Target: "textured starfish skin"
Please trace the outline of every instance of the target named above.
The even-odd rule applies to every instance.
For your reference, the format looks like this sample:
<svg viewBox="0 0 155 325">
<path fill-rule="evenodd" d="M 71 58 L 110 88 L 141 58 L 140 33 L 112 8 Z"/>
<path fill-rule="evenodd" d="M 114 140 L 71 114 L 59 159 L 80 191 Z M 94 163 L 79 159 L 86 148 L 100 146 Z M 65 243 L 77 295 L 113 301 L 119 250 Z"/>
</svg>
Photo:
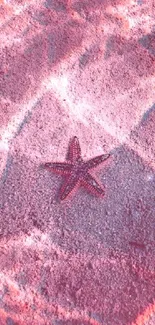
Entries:
<svg viewBox="0 0 155 325">
<path fill-rule="evenodd" d="M 102 196 L 104 195 L 104 190 L 95 179 L 89 172 L 89 170 L 93 169 L 103 162 L 109 158 L 110 154 L 105 155 L 101 155 L 84 162 L 81 156 L 81 150 L 78 138 L 75 136 L 72 140 L 69 146 L 68 158 L 67 162 L 63 162 L 57 163 L 58 162 L 50 163 L 46 163 L 45 166 L 50 170 L 52 170 L 57 173 L 66 176 L 66 178 L 60 189 L 60 200 L 66 199 L 78 186 L 83 185 L 90 191 L 95 195 Z"/>
</svg>

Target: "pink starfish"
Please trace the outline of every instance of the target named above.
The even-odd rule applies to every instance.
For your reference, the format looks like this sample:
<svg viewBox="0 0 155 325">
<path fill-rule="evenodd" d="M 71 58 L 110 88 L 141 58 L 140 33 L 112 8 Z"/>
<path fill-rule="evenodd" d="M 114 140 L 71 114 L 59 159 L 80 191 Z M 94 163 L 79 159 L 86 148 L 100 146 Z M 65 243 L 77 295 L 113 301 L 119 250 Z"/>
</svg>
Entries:
<svg viewBox="0 0 155 325">
<path fill-rule="evenodd" d="M 66 176 L 66 180 L 65 181 L 62 185 L 60 191 L 60 199 L 63 200 L 67 198 L 73 191 L 76 188 L 80 185 L 83 185 L 94 194 L 99 196 L 103 196 L 104 194 L 104 190 L 90 173 L 89 171 L 94 168 L 98 166 L 101 163 L 109 158 L 110 154 L 102 155 L 96 157 L 91 159 L 86 162 L 82 160 L 81 154 L 81 150 L 78 138 L 75 136 L 72 140 L 69 146 L 68 156 L 68 160 L 67 162 L 53 163 L 46 163 L 45 166 L 46 167 L 55 172 L 62 175 Z"/>
</svg>

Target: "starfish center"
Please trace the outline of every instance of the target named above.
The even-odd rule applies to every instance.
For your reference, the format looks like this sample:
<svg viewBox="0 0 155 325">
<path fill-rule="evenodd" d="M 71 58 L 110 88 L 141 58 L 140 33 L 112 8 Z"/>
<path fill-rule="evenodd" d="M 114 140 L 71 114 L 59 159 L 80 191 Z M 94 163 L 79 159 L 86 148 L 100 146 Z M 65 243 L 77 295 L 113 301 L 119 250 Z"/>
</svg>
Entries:
<svg viewBox="0 0 155 325">
<path fill-rule="evenodd" d="M 77 160 L 73 167 L 72 172 L 72 173 L 76 174 L 79 178 L 84 177 L 85 174 L 87 173 L 88 169 L 85 162 L 81 159 L 80 159 L 78 160 Z"/>
</svg>

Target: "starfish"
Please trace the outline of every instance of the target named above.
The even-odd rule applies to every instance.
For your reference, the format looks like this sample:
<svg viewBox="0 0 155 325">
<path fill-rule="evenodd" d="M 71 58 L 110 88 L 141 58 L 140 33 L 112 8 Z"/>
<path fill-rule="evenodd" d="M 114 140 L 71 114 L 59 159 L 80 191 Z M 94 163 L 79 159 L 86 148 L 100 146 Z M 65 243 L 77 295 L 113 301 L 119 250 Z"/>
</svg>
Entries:
<svg viewBox="0 0 155 325">
<path fill-rule="evenodd" d="M 67 162 L 60 162 L 46 163 L 44 166 L 50 170 L 52 170 L 57 173 L 66 176 L 66 178 L 60 189 L 60 200 L 66 199 L 78 186 L 83 185 L 90 191 L 95 195 L 102 196 L 105 194 L 104 190 L 90 173 L 90 170 L 93 169 L 103 162 L 109 158 L 110 154 L 103 154 L 89 160 L 85 162 L 81 156 L 81 150 L 78 138 L 74 136 L 69 146 Z"/>
</svg>

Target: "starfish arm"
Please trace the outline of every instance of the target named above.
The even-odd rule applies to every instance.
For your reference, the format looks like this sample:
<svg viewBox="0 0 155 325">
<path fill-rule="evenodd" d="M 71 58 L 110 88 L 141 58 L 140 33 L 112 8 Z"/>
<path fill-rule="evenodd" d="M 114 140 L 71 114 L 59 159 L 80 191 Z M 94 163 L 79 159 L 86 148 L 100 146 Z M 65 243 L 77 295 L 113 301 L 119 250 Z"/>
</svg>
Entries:
<svg viewBox="0 0 155 325">
<path fill-rule="evenodd" d="M 70 143 L 69 147 L 68 156 L 69 160 L 73 162 L 77 160 L 81 157 L 81 150 L 78 138 L 75 135 Z"/>
<path fill-rule="evenodd" d="M 67 180 L 68 181 L 64 182 L 60 189 L 60 200 L 62 200 L 66 199 L 67 196 L 75 189 L 79 182 L 79 177 L 77 175 L 71 174 Z"/>
<path fill-rule="evenodd" d="M 61 162 L 63 163 L 58 163 L 54 162 L 56 163 L 46 163 L 44 166 L 50 170 L 52 170 L 56 173 L 63 175 L 67 175 L 71 173 L 72 168 L 72 164 L 67 163 L 63 162 L 65 163 Z"/>
<path fill-rule="evenodd" d="M 88 167 L 88 170 L 96 167 L 104 161 L 108 159 L 110 156 L 110 154 L 105 154 L 107 155 L 101 155 L 91 159 L 86 162 L 86 166 Z"/>
<path fill-rule="evenodd" d="M 99 196 L 103 196 L 105 192 L 104 190 L 94 178 L 88 173 L 87 173 L 83 179 L 82 182 L 84 186 L 94 194 Z"/>
</svg>

